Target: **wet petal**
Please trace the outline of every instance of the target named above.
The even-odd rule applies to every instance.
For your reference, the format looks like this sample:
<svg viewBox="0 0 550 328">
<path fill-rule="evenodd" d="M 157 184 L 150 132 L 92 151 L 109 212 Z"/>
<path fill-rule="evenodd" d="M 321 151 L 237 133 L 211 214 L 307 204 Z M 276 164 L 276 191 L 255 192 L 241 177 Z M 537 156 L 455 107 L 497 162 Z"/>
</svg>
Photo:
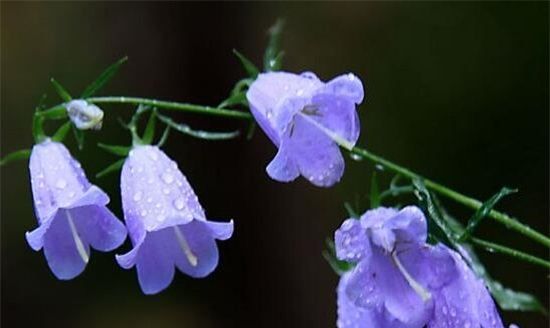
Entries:
<svg viewBox="0 0 550 328">
<path fill-rule="evenodd" d="M 266 169 L 269 176 L 273 179 L 280 182 L 289 182 L 295 180 L 300 174 L 297 166 L 293 159 L 290 158 L 287 153 L 288 147 L 281 147 L 277 153 L 275 157 L 269 164 Z"/>
<path fill-rule="evenodd" d="M 335 240 L 336 254 L 339 259 L 354 262 L 367 258 L 371 255 L 371 248 L 366 231 L 360 224 L 359 220 L 353 219 L 347 219 L 335 233 Z"/>
<path fill-rule="evenodd" d="M 186 254 L 181 244 L 178 240 L 175 232 L 172 238 L 176 243 L 171 249 L 172 255 L 179 270 L 195 278 L 204 277 L 211 273 L 217 266 L 219 258 L 218 249 L 207 223 L 196 220 L 188 224 L 179 226 L 178 227 L 187 244 L 192 255 L 196 258 L 196 262 L 191 261 L 189 254 Z"/>
<path fill-rule="evenodd" d="M 149 234 L 139 249 L 139 254 L 137 258 L 136 264 L 139 284 L 142 290 L 145 294 L 156 294 L 169 286 L 173 279 L 175 270 L 171 255 L 172 242 L 169 238 L 165 238 L 164 231 L 157 231 Z"/>
<path fill-rule="evenodd" d="M 315 126 L 301 115 L 297 115 L 295 119 L 293 129 L 289 131 L 289 137 L 283 140 L 281 147 L 287 147 L 286 150 L 290 157 L 294 158 L 301 174 L 312 183 L 317 186 L 326 187 L 330 187 L 340 180 L 343 174 L 345 164 L 338 146 L 334 142 Z"/>
<path fill-rule="evenodd" d="M 72 279 L 81 273 L 86 267 L 87 261 L 78 250 L 77 242 L 69 223 L 67 215 L 67 211 L 63 210 L 58 212 L 44 236 L 44 253 L 51 270 L 58 279 L 65 280 Z M 89 247 L 85 240 L 82 240 L 85 253 L 89 256 L 90 252 Z"/>
<path fill-rule="evenodd" d="M 364 96 L 364 89 L 361 80 L 353 74 L 352 73 L 339 76 L 326 83 L 326 85 L 322 88 L 320 92 L 333 94 L 345 97 L 352 101 L 356 104 L 360 104 L 363 100 Z"/>
<path fill-rule="evenodd" d="M 435 307 L 433 319 L 429 323 L 428 327 L 433 328 L 456 327 L 502 328 L 503 325 L 489 292 L 481 279 L 477 278 L 471 270 L 457 253 L 447 248 L 454 261 L 457 272 L 455 279 L 434 294 L 436 307 Z"/>
<path fill-rule="evenodd" d="M 311 98 L 311 112 L 310 117 L 331 132 L 340 139 L 343 140 L 349 144 L 348 148 L 353 147 L 359 138 L 360 128 L 360 123 L 355 104 L 349 99 L 345 97 L 328 93 L 318 93 Z"/>
<path fill-rule="evenodd" d="M 73 217 L 77 228 L 83 239 L 95 249 L 102 251 L 110 251 L 116 248 L 122 244 L 126 237 L 126 229 L 122 223 L 118 220 L 114 214 L 105 207 L 93 205 L 75 208 L 70 210 Z"/>
<path fill-rule="evenodd" d="M 386 323 L 382 315 L 382 311 L 377 308 L 366 308 L 355 305 L 348 296 L 347 292 L 350 274 L 346 272 L 340 279 L 337 291 L 337 305 L 338 307 L 337 312 L 338 316 L 337 325 L 338 328 L 361 328 L 365 327 L 374 328 L 387 328 Z"/>
</svg>

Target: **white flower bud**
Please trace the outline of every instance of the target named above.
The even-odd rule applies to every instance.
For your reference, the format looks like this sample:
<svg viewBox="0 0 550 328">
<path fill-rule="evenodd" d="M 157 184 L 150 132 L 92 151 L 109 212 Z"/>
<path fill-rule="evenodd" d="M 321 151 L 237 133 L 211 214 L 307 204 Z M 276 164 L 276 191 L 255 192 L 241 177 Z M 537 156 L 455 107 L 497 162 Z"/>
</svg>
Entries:
<svg viewBox="0 0 550 328">
<path fill-rule="evenodd" d="M 71 100 L 66 106 L 68 114 L 71 120 L 76 127 L 81 130 L 86 130 L 90 129 L 99 130 L 102 126 L 102 122 L 104 114 L 102 110 L 94 104 L 90 104 L 84 100 Z"/>
</svg>

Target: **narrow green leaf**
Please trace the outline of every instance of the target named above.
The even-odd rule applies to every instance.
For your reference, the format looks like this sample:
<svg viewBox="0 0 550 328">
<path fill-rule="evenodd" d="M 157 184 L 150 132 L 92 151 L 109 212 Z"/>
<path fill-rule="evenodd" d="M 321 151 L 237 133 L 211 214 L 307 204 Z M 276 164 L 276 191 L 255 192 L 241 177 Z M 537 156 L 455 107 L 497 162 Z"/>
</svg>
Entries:
<svg viewBox="0 0 550 328">
<path fill-rule="evenodd" d="M 78 149 L 81 150 L 83 149 L 84 145 L 84 141 L 85 135 L 83 131 L 76 128 L 77 127 L 73 125 L 72 131 L 73 129 L 73 134 L 77 143 Z"/>
<path fill-rule="evenodd" d="M 418 179 L 414 179 L 413 184 L 416 190 L 415 193 L 421 206 L 428 214 L 428 219 L 435 223 L 435 226 L 429 226 L 431 232 L 435 234 L 436 237 L 444 239 L 446 244 L 453 247 L 457 244 L 458 235 L 452 228 L 447 221 L 443 218 L 438 206 L 434 202 L 432 195 L 427 189 L 422 180 Z"/>
<path fill-rule="evenodd" d="M 60 127 L 58 129 L 52 137 L 52 140 L 58 142 L 62 142 L 65 138 L 68 132 L 71 128 L 72 123 L 70 122 L 72 121 L 67 121 Z"/>
<path fill-rule="evenodd" d="M 223 108 L 227 108 L 235 105 L 239 105 L 248 106 L 246 95 L 243 93 L 240 93 L 232 95 L 221 103 L 220 103 L 218 107 Z"/>
<path fill-rule="evenodd" d="M 349 202 L 345 202 L 344 205 L 345 208 L 348 214 L 351 218 L 355 218 L 356 219 L 360 217 L 357 210 L 353 208 L 353 207 Z"/>
<path fill-rule="evenodd" d="M 151 144 L 154 138 L 156 123 L 156 117 L 157 113 L 156 110 L 152 110 L 148 121 L 142 138 L 142 142 L 147 145 Z"/>
<path fill-rule="evenodd" d="M 255 121 L 251 121 L 248 127 L 246 135 L 246 140 L 251 140 L 254 134 L 257 125 Z"/>
<path fill-rule="evenodd" d="M 168 125 L 167 125 L 161 137 L 161 138 L 157 144 L 158 147 L 162 147 L 164 145 L 168 138 L 171 127 Z"/>
<path fill-rule="evenodd" d="M 39 143 L 43 141 L 46 137 L 45 133 L 43 129 L 44 118 L 37 113 L 36 111 L 33 117 L 33 123 L 32 130 L 35 143 Z"/>
<path fill-rule="evenodd" d="M 481 221 L 481 220 L 487 216 L 499 200 L 510 194 L 517 192 L 517 189 L 511 189 L 504 187 L 498 192 L 494 195 L 481 206 L 473 215 L 468 222 L 466 229 L 462 235 L 460 236 L 460 240 L 465 240 L 470 237 L 470 236 Z"/>
<path fill-rule="evenodd" d="M 98 143 L 97 146 L 102 149 L 112 154 L 125 157 L 128 156 L 129 152 L 130 152 L 131 148 L 130 146 L 110 145 L 101 143 Z"/>
<path fill-rule="evenodd" d="M 96 178 L 101 178 L 109 174 L 119 170 L 123 165 L 125 160 L 124 158 L 122 159 L 121 159 L 108 166 L 108 167 L 96 174 Z"/>
<path fill-rule="evenodd" d="M 27 149 L 23 149 L 21 150 L 15 151 L 4 156 L 0 161 L 0 166 L 2 166 L 14 161 L 25 160 L 29 158 L 31 153 L 31 150 Z"/>
<path fill-rule="evenodd" d="M 86 98 L 91 96 L 105 85 L 116 73 L 122 64 L 127 61 L 128 57 L 126 56 L 116 62 L 105 69 L 84 91 L 81 96 L 81 98 Z"/>
<path fill-rule="evenodd" d="M 282 53 L 279 49 L 280 45 L 280 39 L 282 31 L 284 26 L 284 22 L 282 19 L 278 19 L 277 22 L 268 30 L 269 38 L 268 44 L 264 56 L 264 71 L 268 72 L 273 71 L 281 68 Z"/>
<path fill-rule="evenodd" d="M 245 94 L 246 89 L 254 82 L 254 79 L 250 78 L 246 78 L 238 81 L 234 86 L 230 94 L 233 95 L 239 94 L 241 93 Z"/>
<path fill-rule="evenodd" d="M 342 261 L 337 258 L 335 254 L 335 246 L 333 241 L 327 237 L 326 242 L 327 249 L 322 252 L 322 255 L 332 268 L 339 276 L 351 270 L 355 265 L 346 261 Z"/>
<path fill-rule="evenodd" d="M 370 205 L 371 209 L 373 209 L 379 207 L 381 202 L 380 193 L 378 184 L 376 171 L 373 171 L 372 178 L 371 176 L 370 197 Z"/>
<path fill-rule="evenodd" d="M 486 270 L 474 251 L 472 246 L 468 244 L 462 243 L 460 251 L 463 255 L 464 260 L 467 262 L 477 276 L 484 280 L 487 287 L 501 309 L 509 311 L 535 311 L 543 313 L 546 313 L 546 309 L 542 305 L 535 296 L 525 292 L 516 291 L 505 287 L 498 281 L 492 278 Z"/>
<path fill-rule="evenodd" d="M 46 110 L 37 112 L 37 116 L 38 115 L 46 119 L 52 120 L 56 120 L 63 119 L 67 118 L 67 111 L 64 105 L 59 105 Z"/>
<path fill-rule="evenodd" d="M 67 90 L 59 83 L 53 78 L 51 78 L 50 81 L 52 84 L 55 90 L 62 100 L 66 102 L 70 101 L 72 98 Z"/>
<path fill-rule="evenodd" d="M 233 53 L 238 57 L 243 67 L 247 73 L 251 78 L 255 79 L 259 73 L 259 69 L 248 59 L 238 51 L 235 49 L 233 49 Z"/>
<path fill-rule="evenodd" d="M 199 130 L 194 130 L 187 125 L 174 122 L 171 118 L 159 114 L 158 117 L 161 121 L 175 130 L 182 133 L 196 138 L 208 140 L 224 140 L 236 138 L 240 135 L 240 131 L 236 130 L 231 132 L 211 132 Z"/>
</svg>

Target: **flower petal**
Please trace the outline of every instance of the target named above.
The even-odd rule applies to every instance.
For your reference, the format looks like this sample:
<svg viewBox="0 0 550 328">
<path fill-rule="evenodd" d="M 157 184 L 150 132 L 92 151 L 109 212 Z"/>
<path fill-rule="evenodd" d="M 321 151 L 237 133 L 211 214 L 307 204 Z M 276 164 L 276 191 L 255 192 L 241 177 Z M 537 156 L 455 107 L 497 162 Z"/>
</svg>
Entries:
<svg viewBox="0 0 550 328">
<path fill-rule="evenodd" d="M 220 240 L 225 240 L 229 239 L 232 235 L 234 230 L 234 223 L 232 219 L 228 222 L 206 221 L 204 221 L 204 224 L 206 224 L 210 230 L 211 233 L 214 238 Z"/>
<path fill-rule="evenodd" d="M 327 93 L 316 93 L 311 100 L 312 111 L 311 118 L 316 121 L 340 139 L 345 141 L 349 146 L 353 147 L 359 138 L 360 128 L 360 123 L 355 104 L 350 99 L 343 96 Z"/>
<path fill-rule="evenodd" d="M 191 252 L 196 257 L 197 263 L 191 263 L 188 255 L 186 255 L 180 244 L 177 243 L 176 235 L 174 233 L 172 239 L 175 243 L 171 249 L 171 253 L 179 270 L 193 277 L 197 278 L 204 277 L 211 273 L 216 267 L 218 263 L 219 257 L 218 249 L 214 238 L 211 234 L 209 227 L 206 222 L 195 220 L 190 223 L 178 227 L 186 241 Z"/>
<path fill-rule="evenodd" d="M 359 220 L 353 219 L 347 219 L 335 233 L 335 239 L 336 255 L 340 260 L 353 261 L 358 261 L 362 259 L 368 259 L 371 254 L 371 248 L 366 231 L 361 225 Z"/>
<path fill-rule="evenodd" d="M 87 263 L 79 252 L 77 246 L 75 238 L 71 229 L 67 215 L 67 211 L 61 209 L 53 219 L 49 228 L 44 235 L 44 253 L 50 268 L 54 274 L 58 279 L 65 280 L 71 279 L 79 275 L 85 268 Z M 85 253 L 89 256 L 90 252 L 89 247 L 85 240 L 82 240 Z"/>
<path fill-rule="evenodd" d="M 170 229 L 163 230 L 149 233 L 143 244 L 139 248 L 136 264 L 139 284 L 142 290 L 145 294 L 156 294 L 169 286 L 173 279 L 175 270 L 171 254 L 171 249 L 173 246 L 172 240 L 166 237 L 166 231 Z"/>
<path fill-rule="evenodd" d="M 338 317 L 337 324 L 337 328 L 361 328 L 365 327 L 374 328 L 388 328 L 384 325 L 386 321 L 383 319 L 381 311 L 375 308 L 367 308 L 356 306 L 348 296 L 347 291 L 350 278 L 350 274 L 348 273 L 342 275 L 337 290 L 337 307 L 338 305 L 337 313 Z"/>
<path fill-rule="evenodd" d="M 347 98 L 356 104 L 360 104 L 363 100 L 364 96 L 364 89 L 361 80 L 353 74 L 349 73 L 344 75 L 339 76 L 326 83 L 326 85 L 322 88 L 320 92 L 343 96 Z"/>
<path fill-rule="evenodd" d="M 288 147 L 285 151 L 295 160 L 301 174 L 314 185 L 324 187 L 330 187 L 340 180 L 343 174 L 345 164 L 338 146 L 327 136 L 314 125 L 302 116 L 298 114 L 294 121 L 294 128 L 289 131 L 289 136 L 283 140 L 281 147 Z"/>
<path fill-rule="evenodd" d="M 432 312 L 433 304 L 431 300 L 423 300 L 420 295 L 415 292 L 395 263 L 393 263 L 389 256 L 379 249 L 374 249 L 370 261 L 361 261 L 352 272 L 347 292 L 350 298 L 358 306 L 366 308 L 381 308 L 383 305 L 385 323 L 382 327 L 398 327 L 402 325 L 408 328 L 423 327 L 428 321 Z"/>
<path fill-rule="evenodd" d="M 433 318 L 428 325 L 429 328 L 462 327 L 502 328 L 503 325 L 489 292 L 481 279 L 477 278 L 470 268 L 468 267 L 459 254 L 447 248 L 454 261 L 457 272 L 455 279 L 435 293 L 435 306 Z"/>
<path fill-rule="evenodd" d="M 102 251 L 110 251 L 116 248 L 122 244 L 126 237 L 126 228 L 107 207 L 93 205 L 91 206 L 78 207 L 70 210 L 76 226 L 83 239 L 95 249 Z"/>
<path fill-rule="evenodd" d="M 297 166 L 294 161 L 287 155 L 288 147 L 280 147 L 276 155 L 266 168 L 266 171 L 271 178 L 277 181 L 282 182 L 289 182 L 295 180 L 300 174 Z"/>
</svg>

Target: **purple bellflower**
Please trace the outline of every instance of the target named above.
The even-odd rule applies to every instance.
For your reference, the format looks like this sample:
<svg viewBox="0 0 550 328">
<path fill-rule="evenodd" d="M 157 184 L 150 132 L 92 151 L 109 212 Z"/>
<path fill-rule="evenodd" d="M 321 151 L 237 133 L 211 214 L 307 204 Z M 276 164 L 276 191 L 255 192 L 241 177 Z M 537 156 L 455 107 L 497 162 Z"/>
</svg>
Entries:
<svg viewBox="0 0 550 328">
<path fill-rule="evenodd" d="M 176 163 L 169 158 L 157 146 L 136 146 L 130 153 L 123 166 L 121 177 L 122 204 L 126 223 L 134 248 L 128 253 L 116 257 L 121 267 L 128 269 L 136 265 L 140 287 L 145 294 L 155 294 L 168 287 L 174 277 L 175 267 L 193 277 L 205 277 L 217 267 L 219 255 L 215 239 L 225 240 L 231 237 L 233 230 L 233 221 L 226 223 L 207 221 L 202 207 L 187 180 L 178 168 Z"/>
<path fill-rule="evenodd" d="M 363 86 L 360 80 L 353 74 L 341 75 L 326 83 L 318 79 L 313 73 L 307 72 L 299 75 L 285 72 L 271 72 L 260 74 L 250 87 L 246 95 L 253 115 L 259 125 L 278 148 L 278 152 L 266 169 L 269 176 L 275 180 L 283 182 L 294 181 L 300 174 L 316 186 L 330 187 L 341 179 L 344 169 L 344 160 L 338 146 L 339 145 L 349 149 L 353 148 L 359 136 L 360 126 L 356 106 L 362 102 L 364 95 Z"/>
<path fill-rule="evenodd" d="M 66 280 L 74 278 L 84 270 L 90 256 L 90 247 L 100 251 L 110 251 L 121 245 L 126 237 L 126 230 L 124 226 L 106 206 L 109 202 L 109 197 L 99 188 L 88 181 L 79 163 L 70 154 L 64 145 L 48 140 L 33 146 L 29 164 L 35 212 L 40 226 L 33 231 L 25 233 L 29 244 L 36 252 L 44 247 L 44 253 L 51 270 L 58 279 Z"/>
<path fill-rule="evenodd" d="M 391 208 L 379 208 L 365 212 L 359 220 L 347 219 L 335 233 L 336 252 L 339 259 L 357 263 L 355 268 L 342 276 L 337 290 L 338 314 L 337 327 L 342 328 L 360 327 L 383 328 L 447 328 L 456 327 L 485 328 L 499 328 L 503 326 L 493 301 L 482 280 L 478 279 L 458 253 L 441 244 L 433 245 L 426 244 L 427 228 L 426 220 L 421 210 L 413 205 L 399 211 Z"/>
</svg>

